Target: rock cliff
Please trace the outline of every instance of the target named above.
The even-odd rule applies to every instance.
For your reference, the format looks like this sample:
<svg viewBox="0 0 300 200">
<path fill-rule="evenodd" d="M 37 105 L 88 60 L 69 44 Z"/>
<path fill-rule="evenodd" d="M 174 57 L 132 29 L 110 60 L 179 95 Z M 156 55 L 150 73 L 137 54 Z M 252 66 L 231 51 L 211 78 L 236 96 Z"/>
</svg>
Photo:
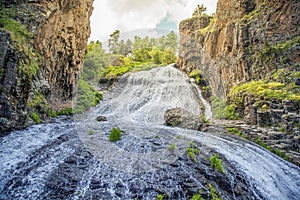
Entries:
<svg viewBox="0 0 300 200">
<path fill-rule="evenodd" d="M 284 112 L 285 104 L 291 104 L 285 100 L 291 101 L 295 109 L 290 112 L 299 113 L 299 104 L 300 100 L 299 85 L 300 72 L 299 57 L 300 39 L 299 35 L 300 15 L 300 2 L 296 0 L 285 1 L 281 0 L 219 0 L 217 6 L 216 14 L 212 17 L 205 15 L 184 20 L 180 24 L 180 43 L 179 56 L 177 65 L 180 69 L 189 73 L 194 69 L 199 69 L 203 74 L 210 89 L 211 95 L 222 98 L 226 98 L 228 102 L 234 103 L 237 111 L 242 116 L 250 123 L 255 124 L 264 122 L 259 122 L 256 115 L 262 108 L 270 113 L 270 109 L 279 109 L 283 112 L 279 117 L 279 122 Z M 247 83 L 254 83 L 252 85 L 243 86 Z M 260 88 L 251 87 L 261 84 Z M 278 122 L 278 116 L 272 123 Z"/>
<path fill-rule="evenodd" d="M 46 119 L 54 111 L 72 107 L 72 97 L 77 85 L 78 80 L 82 67 L 87 42 L 90 32 L 89 18 L 93 9 L 92 4 L 94 0 L 59 0 L 55 1 L 33 0 L 18 1 L 14 0 L 5 1 L 1 0 L 0 23 L 0 80 L 1 84 L 0 91 L 0 133 L 15 128 L 22 128 L 27 122 L 34 121 L 38 123 L 42 120 Z"/>
</svg>

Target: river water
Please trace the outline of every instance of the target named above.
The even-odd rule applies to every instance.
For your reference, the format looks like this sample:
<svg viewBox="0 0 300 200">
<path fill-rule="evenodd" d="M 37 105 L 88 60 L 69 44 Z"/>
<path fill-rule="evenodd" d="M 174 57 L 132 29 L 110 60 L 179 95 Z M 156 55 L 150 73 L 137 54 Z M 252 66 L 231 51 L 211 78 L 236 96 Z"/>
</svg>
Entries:
<svg viewBox="0 0 300 200">
<path fill-rule="evenodd" d="M 0 139 L 0 199 L 155 199 L 158 194 L 164 194 L 166 199 L 190 199 L 192 191 L 207 190 L 202 179 L 212 183 L 219 191 L 224 199 L 260 199 L 300 199 L 300 168 L 288 162 L 252 143 L 221 136 L 217 133 L 212 134 L 164 126 L 164 113 L 167 109 L 178 107 L 183 108 L 197 115 L 205 113 L 208 118 L 212 116 L 211 109 L 207 103 L 202 103 L 203 99 L 199 90 L 195 89 L 194 83 L 184 74 L 170 65 L 166 67 L 158 68 L 143 72 L 138 72 L 124 76 L 112 90 L 104 95 L 104 100 L 97 106 L 85 114 L 72 117 L 60 116 L 51 123 L 32 126 L 20 131 L 14 131 Z M 212 173 L 212 179 L 207 174 L 211 174 L 211 170 L 199 161 L 198 165 L 189 160 L 186 150 L 192 140 L 201 146 L 202 155 L 209 155 L 209 151 L 214 151 L 224 159 L 225 169 L 228 182 L 228 187 L 224 189 L 224 183 L 218 184 L 218 173 Z M 109 133 L 114 126 L 122 130 L 122 139 L 114 144 L 108 140 Z M 235 189 L 240 183 L 245 185 L 247 193 L 239 194 Z M 107 116 L 107 121 L 99 123 L 95 120 L 97 116 Z M 170 150 L 170 146 L 175 144 L 175 150 Z M 201 171 L 206 177 L 201 177 Z"/>
</svg>

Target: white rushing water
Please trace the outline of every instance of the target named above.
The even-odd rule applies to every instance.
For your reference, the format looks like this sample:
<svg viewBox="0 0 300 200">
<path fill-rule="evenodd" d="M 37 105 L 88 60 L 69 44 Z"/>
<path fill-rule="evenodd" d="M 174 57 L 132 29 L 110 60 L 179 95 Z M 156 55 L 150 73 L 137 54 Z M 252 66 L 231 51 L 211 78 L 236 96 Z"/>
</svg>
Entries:
<svg viewBox="0 0 300 200">
<path fill-rule="evenodd" d="M 133 73 L 121 79 L 115 88 L 104 95 L 104 100 L 95 108 L 83 115 L 76 116 L 75 122 L 62 118 L 57 119 L 55 123 L 33 126 L 21 131 L 15 131 L 6 136 L 0 138 L 0 199 L 135 199 L 132 195 L 138 192 L 132 190 L 132 184 L 141 181 L 150 188 L 156 188 L 155 184 L 160 184 L 156 179 L 158 171 L 166 168 L 184 154 L 191 141 L 196 141 L 214 150 L 223 156 L 241 172 L 251 184 L 251 190 L 258 194 L 248 199 L 293 199 L 297 200 L 300 196 L 300 168 L 263 149 L 255 144 L 202 132 L 164 126 L 164 114 L 167 109 L 178 107 L 185 109 L 197 115 L 205 112 L 207 118 L 211 118 L 211 108 L 207 102 L 202 105 L 198 100 L 202 98 L 199 90 L 195 93 L 194 85 L 185 74 L 171 66 L 153 69 L 149 71 Z M 112 144 L 107 138 L 112 127 L 118 127 L 123 131 L 122 140 Z M 141 194 L 146 199 L 154 199 L 156 193 L 149 189 L 149 193 Z M 94 119 L 98 116 L 107 116 L 107 122 L 98 122 Z M 175 190 L 178 184 L 170 180 L 168 184 Z M 176 149 L 173 153 L 168 148 L 170 144 L 176 144 Z M 176 199 L 185 199 L 184 194 L 180 194 Z M 63 187 L 60 183 L 66 183 Z M 145 179 L 141 178 L 144 173 Z"/>
</svg>

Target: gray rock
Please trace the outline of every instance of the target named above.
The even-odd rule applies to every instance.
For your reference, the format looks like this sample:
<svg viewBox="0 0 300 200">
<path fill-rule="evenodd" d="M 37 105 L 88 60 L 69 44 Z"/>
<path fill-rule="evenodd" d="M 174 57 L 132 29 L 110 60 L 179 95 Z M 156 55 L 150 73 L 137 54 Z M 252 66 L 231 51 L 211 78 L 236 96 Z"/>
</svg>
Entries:
<svg viewBox="0 0 300 200">
<path fill-rule="evenodd" d="M 107 121 L 107 117 L 103 116 L 97 116 L 96 119 L 96 121 L 100 122 L 105 121 Z"/>
<path fill-rule="evenodd" d="M 200 117 L 201 116 L 197 116 L 190 112 L 181 108 L 171 108 L 165 112 L 164 118 L 165 120 L 165 124 L 168 126 L 173 126 L 190 129 L 197 130 L 201 130 L 201 129 L 203 126 L 203 122 Z"/>
</svg>

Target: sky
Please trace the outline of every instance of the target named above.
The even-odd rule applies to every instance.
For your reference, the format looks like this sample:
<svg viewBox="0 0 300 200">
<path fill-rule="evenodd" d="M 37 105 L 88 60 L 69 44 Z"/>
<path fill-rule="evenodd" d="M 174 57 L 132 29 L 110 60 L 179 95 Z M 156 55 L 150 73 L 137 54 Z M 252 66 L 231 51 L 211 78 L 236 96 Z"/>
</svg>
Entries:
<svg viewBox="0 0 300 200">
<path fill-rule="evenodd" d="M 90 20 L 91 20 L 91 31 L 90 40 L 99 40 L 103 42 L 107 41 L 111 33 L 115 30 L 119 30 L 123 33 L 132 32 L 137 32 L 141 30 L 157 28 L 175 30 L 173 31 L 178 32 L 178 26 L 180 21 L 191 17 L 193 12 L 198 4 L 203 4 L 207 9 L 206 13 L 209 14 L 215 13 L 217 0 L 94 0 L 94 10 Z"/>
</svg>

